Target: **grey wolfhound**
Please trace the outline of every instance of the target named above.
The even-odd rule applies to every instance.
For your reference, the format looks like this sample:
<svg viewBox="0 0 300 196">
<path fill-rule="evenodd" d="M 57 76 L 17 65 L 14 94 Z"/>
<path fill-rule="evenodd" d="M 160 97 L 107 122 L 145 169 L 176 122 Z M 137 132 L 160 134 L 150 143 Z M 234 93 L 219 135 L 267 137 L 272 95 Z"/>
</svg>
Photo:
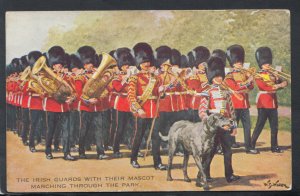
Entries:
<svg viewBox="0 0 300 196">
<path fill-rule="evenodd" d="M 202 176 L 204 190 L 209 190 L 209 187 L 207 181 L 206 171 L 207 167 L 211 160 L 212 156 L 212 152 L 216 135 L 218 130 L 222 130 L 226 126 L 230 126 L 231 122 L 229 118 L 226 118 L 220 114 L 212 114 L 201 122 L 195 123 L 188 121 L 182 120 L 174 123 L 171 127 L 168 136 L 163 136 L 160 134 L 161 139 L 164 141 L 168 141 L 169 147 L 169 156 L 167 178 L 168 181 L 172 181 L 171 172 L 172 162 L 174 154 L 178 145 L 181 144 L 183 148 L 184 153 L 183 170 L 184 177 L 184 181 L 191 182 L 187 174 L 187 167 L 190 153 L 192 155 L 196 163 L 199 170 L 198 173 L 196 183 L 197 186 L 202 186 L 201 181 Z"/>
</svg>

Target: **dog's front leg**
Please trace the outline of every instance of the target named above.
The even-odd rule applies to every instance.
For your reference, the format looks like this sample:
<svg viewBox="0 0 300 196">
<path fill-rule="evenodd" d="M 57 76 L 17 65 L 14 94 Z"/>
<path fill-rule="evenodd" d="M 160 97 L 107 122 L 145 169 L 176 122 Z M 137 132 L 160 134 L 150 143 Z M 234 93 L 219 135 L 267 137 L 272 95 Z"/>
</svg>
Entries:
<svg viewBox="0 0 300 196">
<path fill-rule="evenodd" d="M 202 157 L 201 157 L 197 155 L 195 156 L 194 157 L 194 158 L 199 170 L 200 173 L 201 171 L 201 175 L 203 180 L 203 189 L 205 190 L 209 190 L 209 186 L 208 186 L 206 174 L 205 174 L 203 165 L 202 164 Z M 200 180 L 202 178 L 199 178 L 199 182 Z M 198 176 L 197 177 L 198 179 Z"/>
<path fill-rule="evenodd" d="M 188 176 L 187 171 L 189 156 L 189 152 L 185 150 L 184 151 L 184 156 L 183 167 L 184 181 L 189 182 L 191 182 L 190 178 Z"/>
</svg>

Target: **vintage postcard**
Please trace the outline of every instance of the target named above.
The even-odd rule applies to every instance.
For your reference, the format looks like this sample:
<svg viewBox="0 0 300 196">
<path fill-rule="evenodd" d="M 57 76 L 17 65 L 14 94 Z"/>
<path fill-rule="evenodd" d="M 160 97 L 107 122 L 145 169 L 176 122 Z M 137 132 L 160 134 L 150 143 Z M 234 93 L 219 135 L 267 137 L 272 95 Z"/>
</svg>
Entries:
<svg viewBox="0 0 300 196">
<path fill-rule="evenodd" d="M 291 38 L 290 11 L 282 9 L 258 10 L 173 10 L 65 11 L 7 11 L 5 21 L 6 43 L 6 173 L 7 191 L 11 193 L 30 192 L 103 192 L 200 191 L 257 191 L 292 190 L 291 89 Z"/>
</svg>

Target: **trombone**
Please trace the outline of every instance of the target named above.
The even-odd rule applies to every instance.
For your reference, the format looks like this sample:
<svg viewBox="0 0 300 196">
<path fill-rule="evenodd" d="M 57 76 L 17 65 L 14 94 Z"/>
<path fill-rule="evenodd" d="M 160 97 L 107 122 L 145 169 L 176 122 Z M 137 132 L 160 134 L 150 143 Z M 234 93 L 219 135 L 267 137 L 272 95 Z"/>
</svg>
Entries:
<svg viewBox="0 0 300 196">
<path fill-rule="evenodd" d="M 278 77 L 288 81 L 291 82 L 291 75 L 283 72 L 281 71 L 279 71 L 275 69 L 272 67 L 269 68 L 271 69 L 267 70 L 274 75 Z"/>
</svg>

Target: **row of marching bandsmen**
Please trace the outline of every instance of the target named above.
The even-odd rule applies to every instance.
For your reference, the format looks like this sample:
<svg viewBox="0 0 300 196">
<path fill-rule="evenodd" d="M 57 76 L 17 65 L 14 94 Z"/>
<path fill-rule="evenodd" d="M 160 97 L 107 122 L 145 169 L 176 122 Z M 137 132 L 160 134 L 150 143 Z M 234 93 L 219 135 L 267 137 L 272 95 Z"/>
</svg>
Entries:
<svg viewBox="0 0 300 196">
<path fill-rule="evenodd" d="M 29 137 L 29 148 L 31 152 L 35 152 L 35 136 L 40 141 L 43 134 L 46 140 L 45 151 L 46 159 L 52 159 L 52 141 L 55 149 L 59 149 L 59 142 L 61 138 L 65 160 L 76 160 L 70 153 L 70 148 L 78 144 L 79 158 L 86 158 L 85 150 L 91 140 L 96 146 L 98 160 L 108 158 L 104 151 L 112 148 L 114 158 L 122 157 L 120 150 L 120 143 L 124 142 L 124 132 L 129 137 L 131 150 L 130 163 L 135 169 L 140 167 L 137 159 L 142 141 L 150 134 L 154 167 L 161 170 L 166 168 L 162 163 L 160 156 L 161 142 L 159 132 L 167 136 L 170 126 L 175 122 L 181 120 L 188 120 L 198 122 L 206 118 L 208 114 L 219 113 L 234 120 L 230 131 L 218 136 L 216 144 L 220 143 L 224 152 L 226 178 L 235 180 L 233 173 L 231 161 L 231 147 L 238 147 L 235 138 L 237 122 L 242 121 L 246 153 L 255 154 L 260 152 L 254 147 L 267 119 L 269 119 L 271 127 L 271 150 L 275 153 L 282 153 L 277 141 L 278 125 L 277 102 L 276 91 L 287 86 L 287 79 L 282 76 L 272 69 L 272 53 L 269 47 L 259 47 L 255 54 L 260 71 L 243 68 L 245 52 L 241 45 L 233 45 L 228 47 L 226 52 L 217 48 L 211 53 L 205 46 L 199 46 L 195 48 L 185 56 L 178 51 L 167 46 L 159 46 L 154 52 L 148 43 L 138 43 L 131 49 L 125 47 L 114 50 L 108 54 L 104 53 L 98 55 L 93 47 L 87 46 L 80 47 L 75 54 L 68 55 L 61 46 L 53 46 L 44 54 L 38 51 L 33 51 L 19 59 L 13 59 L 11 65 L 7 67 L 6 91 L 7 105 L 7 129 L 18 130 L 25 146 Z M 254 87 L 254 83 L 258 86 L 259 92 L 257 96 L 258 121 L 251 137 L 249 93 Z M 232 70 L 225 75 L 226 57 Z M 147 139 L 147 150 L 150 141 Z"/>
</svg>

